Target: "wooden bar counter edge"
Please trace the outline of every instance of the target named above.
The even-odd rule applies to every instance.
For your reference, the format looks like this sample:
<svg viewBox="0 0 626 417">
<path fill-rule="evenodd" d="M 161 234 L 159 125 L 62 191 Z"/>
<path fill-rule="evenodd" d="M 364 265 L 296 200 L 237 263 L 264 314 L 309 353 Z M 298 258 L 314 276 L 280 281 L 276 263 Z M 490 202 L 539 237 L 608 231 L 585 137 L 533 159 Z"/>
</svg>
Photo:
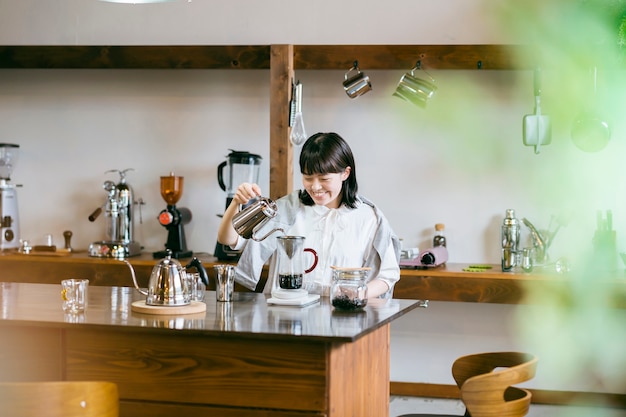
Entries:
<svg viewBox="0 0 626 417">
<path fill-rule="evenodd" d="M 420 270 L 416 269 L 401 269 L 401 278 L 394 291 L 394 298 L 403 299 L 427 299 L 433 301 L 469 302 L 488 303 L 517 304 L 529 302 L 526 296 L 529 292 L 545 290 L 567 292 L 571 276 L 534 272 L 528 273 L 502 272 L 500 266 L 495 264 L 481 265 L 489 267 L 472 272 L 466 271 L 471 264 L 461 263 L 448 263 L 440 267 Z M 132 279 L 127 266 L 121 260 L 89 257 L 85 251 L 72 253 L 64 256 L 54 255 L 27 255 L 6 251 L 0 253 L 0 282 L 51 283 L 59 283 L 64 278 L 86 278 L 90 280 L 90 285 L 115 286 L 132 286 Z M 594 285 L 610 287 L 607 293 L 611 294 L 610 305 L 626 309 L 626 282 L 623 269 L 609 273 L 600 272 L 588 278 L 594 280 Z M 135 269 L 140 287 L 146 287 L 152 269 L 160 260 L 152 258 L 151 253 L 144 253 L 127 259 Z M 208 253 L 198 253 L 193 255 L 199 258 L 207 270 L 209 277 L 209 289 L 214 290 L 213 264 L 224 263 Z M 263 289 L 266 277 L 264 273 L 257 290 Z M 237 284 L 236 291 L 250 291 Z M 180 259 L 181 264 L 185 265 L 191 259 Z"/>
</svg>

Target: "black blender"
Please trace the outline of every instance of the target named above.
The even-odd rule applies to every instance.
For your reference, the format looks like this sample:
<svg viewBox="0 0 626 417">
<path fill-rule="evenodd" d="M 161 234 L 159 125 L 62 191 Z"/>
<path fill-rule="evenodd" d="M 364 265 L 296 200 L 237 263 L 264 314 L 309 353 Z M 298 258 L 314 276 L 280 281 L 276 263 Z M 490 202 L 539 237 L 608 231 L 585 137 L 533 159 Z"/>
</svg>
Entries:
<svg viewBox="0 0 626 417">
<path fill-rule="evenodd" d="M 227 156 L 227 160 L 220 163 L 217 170 L 218 182 L 221 189 L 227 192 L 227 197 L 225 207 L 229 206 L 235 194 L 238 185 L 245 182 L 250 183 L 258 183 L 260 165 L 262 158 L 261 156 L 244 151 L 235 151 L 231 149 L 231 153 Z M 241 253 L 240 251 L 232 250 L 228 245 L 223 245 L 217 242 L 214 254 L 219 260 L 238 260 Z M 224 168 L 227 168 L 228 174 L 224 174 Z"/>
<path fill-rule="evenodd" d="M 153 258 L 162 258 L 169 255 L 174 258 L 186 258 L 192 256 L 192 251 L 188 250 L 183 226 L 191 221 L 192 215 L 191 211 L 187 208 L 181 207 L 176 208 L 176 204 L 179 200 L 182 194 L 183 189 L 184 177 L 175 176 L 173 172 L 168 176 L 164 176 L 160 177 L 160 191 L 162 198 L 167 202 L 167 208 L 161 211 L 158 218 L 160 224 L 166 228 L 168 232 L 168 236 L 165 245 L 165 250 L 159 251 L 153 253 Z"/>
</svg>

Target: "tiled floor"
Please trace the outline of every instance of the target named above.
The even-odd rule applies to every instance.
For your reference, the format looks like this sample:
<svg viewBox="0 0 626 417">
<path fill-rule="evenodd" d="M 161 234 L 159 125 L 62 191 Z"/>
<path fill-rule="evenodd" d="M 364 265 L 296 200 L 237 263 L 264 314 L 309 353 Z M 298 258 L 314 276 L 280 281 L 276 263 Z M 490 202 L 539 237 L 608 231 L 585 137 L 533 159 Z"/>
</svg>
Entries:
<svg viewBox="0 0 626 417">
<path fill-rule="evenodd" d="M 437 399 L 417 397 L 402 397 L 392 396 L 390 400 L 390 417 L 397 417 L 403 414 L 414 413 L 431 413 L 456 415 L 461 416 L 464 414 L 465 408 L 460 400 L 453 400 Z M 532 404 L 526 417 L 626 417 L 626 409 L 613 409 L 582 407 L 558 406 Z"/>
</svg>

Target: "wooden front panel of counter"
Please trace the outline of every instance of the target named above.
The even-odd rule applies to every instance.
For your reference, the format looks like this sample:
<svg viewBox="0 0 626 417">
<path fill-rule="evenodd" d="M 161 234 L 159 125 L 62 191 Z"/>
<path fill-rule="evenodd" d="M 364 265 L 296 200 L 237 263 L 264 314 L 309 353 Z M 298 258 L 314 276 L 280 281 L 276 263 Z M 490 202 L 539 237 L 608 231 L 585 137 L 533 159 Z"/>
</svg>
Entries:
<svg viewBox="0 0 626 417">
<path fill-rule="evenodd" d="M 4 341 L 0 353 L 3 368 L 2 381 L 8 375 L 19 375 L 21 380 L 104 380 L 116 382 L 120 393 L 120 416 L 146 417 L 177 416 L 270 417 L 323 416 L 334 417 L 357 416 L 388 416 L 389 402 L 389 323 L 351 343 L 299 341 L 295 338 L 280 340 L 266 340 L 259 338 L 208 337 L 204 335 L 194 335 L 106 329 L 100 330 L 79 328 L 53 329 L 42 327 L 0 326 L 0 335 Z"/>
</svg>

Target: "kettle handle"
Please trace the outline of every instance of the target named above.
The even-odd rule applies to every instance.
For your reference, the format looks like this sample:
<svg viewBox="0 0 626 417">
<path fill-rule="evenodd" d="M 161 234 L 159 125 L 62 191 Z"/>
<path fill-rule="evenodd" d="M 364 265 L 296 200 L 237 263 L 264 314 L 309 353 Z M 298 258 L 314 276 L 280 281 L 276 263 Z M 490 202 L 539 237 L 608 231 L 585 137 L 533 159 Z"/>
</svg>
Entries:
<svg viewBox="0 0 626 417">
<path fill-rule="evenodd" d="M 218 165 L 217 173 L 219 186 L 224 191 L 226 191 L 226 186 L 224 182 L 223 175 L 223 170 L 226 165 L 227 165 L 227 161 L 224 161 Z"/>
<path fill-rule="evenodd" d="M 136 275 L 134 269 L 130 263 L 125 259 L 120 260 L 125 263 L 128 267 L 131 273 L 132 279 L 136 290 L 140 292 L 142 294 L 146 296 L 148 296 L 148 292 L 143 290 L 140 288 L 136 279 Z"/>
<path fill-rule="evenodd" d="M 195 267 L 198 272 L 199 276 L 204 284 L 207 286 L 209 285 L 208 278 L 208 276 L 206 270 L 199 259 L 197 257 L 193 257 L 193 259 L 187 264 L 185 268 Z"/>
</svg>

